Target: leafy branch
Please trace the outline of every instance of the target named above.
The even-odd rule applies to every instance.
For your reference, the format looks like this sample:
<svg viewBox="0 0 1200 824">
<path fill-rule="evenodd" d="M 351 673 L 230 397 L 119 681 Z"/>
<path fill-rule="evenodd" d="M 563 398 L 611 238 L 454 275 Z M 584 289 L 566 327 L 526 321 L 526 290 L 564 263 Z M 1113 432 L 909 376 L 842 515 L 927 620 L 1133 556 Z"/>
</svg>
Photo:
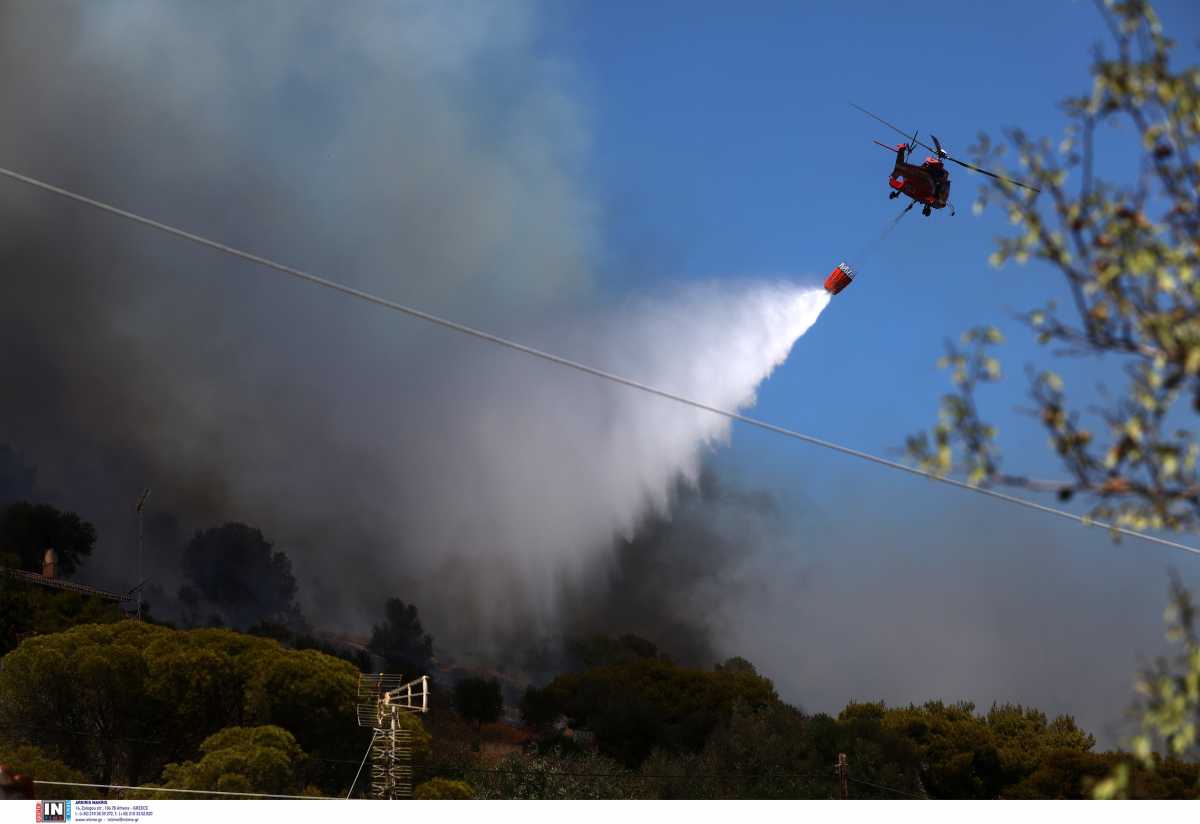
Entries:
<svg viewBox="0 0 1200 824">
<path fill-rule="evenodd" d="M 1041 261 L 1060 274 L 1070 301 L 1063 311 L 1054 301 L 1018 315 L 1020 321 L 1055 357 L 1109 357 L 1125 383 L 1120 395 L 1104 394 L 1101 405 L 1089 407 L 1091 429 L 1055 372 L 1031 368 L 1028 392 L 1067 478 L 1049 483 L 1002 472 L 995 428 L 983 419 L 974 393 L 981 384 L 999 381 L 1000 363 L 988 350 L 1002 341 L 996 329 L 970 329 L 959 346 L 949 345 L 939 365 L 951 369 L 956 391 L 943 397 L 936 426 L 907 439 L 907 453 L 920 466 L 940 473 L 965 472 L 972 484 L 997 484 L 1054 490 L 1062 501 L 1077 498 L 1090 502 L 1093 516 L 1135 529 L 1200 529 L 1200 446 L 1182 421 L 1200 410 L 1200 162 L 1200 67 L 1172 70 L 1169 59 L 1172 45 L 1147 2 L 1132 0 L 1100 7 L 1116 42 L 1116 54 L 1108 58 L 1098 49 L 1092 66 L 1092 93 L 1063 102 L 1070 124 L 1058 146 L 1016 130 L 1007 135 L 1026 179 L 1042 190 L 1039 194 L 996 179 L 982 187 L 975 211 L 994 205 L 1003 209 L 1019 234 L 999 238 L 989 263 Z M 1136 182 L 1120 185 L 1100 179 L 1095 172 L 1095 143 L 1100 127 L 1132 126 L 1143 152 Z M 982 136 L 973 152 L 980 165 L 998 162 L 1007 149 Z"/>
</svg>

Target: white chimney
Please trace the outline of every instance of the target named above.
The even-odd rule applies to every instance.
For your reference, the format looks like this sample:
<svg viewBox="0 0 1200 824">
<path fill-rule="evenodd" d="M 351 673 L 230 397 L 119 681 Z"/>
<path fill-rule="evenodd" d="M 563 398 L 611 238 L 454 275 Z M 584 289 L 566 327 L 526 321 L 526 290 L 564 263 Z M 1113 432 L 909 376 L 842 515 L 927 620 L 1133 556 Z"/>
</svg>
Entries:
<svg viewBox="0 0 1200 824">
<path fill-rule="evenodd" d="M 56 551 L 52 548 L 48 548 L 45 552 L 43 561 L 42 576 L 48 578 L 56 578 L 58 558 Z"/>
</svg>

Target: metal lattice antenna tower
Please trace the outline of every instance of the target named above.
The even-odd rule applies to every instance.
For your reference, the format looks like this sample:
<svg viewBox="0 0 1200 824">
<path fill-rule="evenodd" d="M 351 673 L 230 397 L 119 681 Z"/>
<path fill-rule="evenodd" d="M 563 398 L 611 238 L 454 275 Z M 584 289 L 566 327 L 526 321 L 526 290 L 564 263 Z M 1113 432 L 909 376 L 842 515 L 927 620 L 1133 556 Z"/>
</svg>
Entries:
<svg viewBox="0 0 1200 824">
<path fill-rule="evenodd" d="M 143 574 L 144 564 L 143 560 L 144 550 L 143 511 L 147 499 L 152 491 L 147 487 L 141 495 L 137 503 L 136 510 L 138 521 L 138 578 L 144 585 Z M 143 600 L 142 584 L 139 583 L 136 612 L 138 620 L 142 620 Z"/>
<path fill-rule="evenodd" d="M 376 799 L 410 798 L 412 794 L 412 731 L 400 725 L 400 714 L 424 713 L 428 711 L 429 680 L 427 675 L 406 683 L 400 675 L 380 674 L 376 675 L 360 675 L 358 692 L 357 717 L 359 726 L 372 728 L 370 795 Z"/>
</svg>

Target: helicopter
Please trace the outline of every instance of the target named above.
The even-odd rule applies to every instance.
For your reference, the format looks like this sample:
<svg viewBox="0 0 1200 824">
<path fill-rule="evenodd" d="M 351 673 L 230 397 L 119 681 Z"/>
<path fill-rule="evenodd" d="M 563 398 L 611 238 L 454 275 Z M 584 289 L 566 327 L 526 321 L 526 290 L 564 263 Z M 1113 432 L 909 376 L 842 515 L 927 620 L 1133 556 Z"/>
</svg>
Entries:
<svg viewBox="0 0 1200 824">
<path fill-rule="evenodd" d="M 913 200 L 901 214 L 905 214 L 917 204 L 922 204 L 922 214 L 928 217 L 933 209 L 942 209 L 949 205 L 952 217 L 956 212 L 949 201 L 950 185 L 950 175 L 943 162 L 948 160 L 966 168 L 1039 193 L 1038 188 L 997 174 L 951 156 L 943 149 L 937 137 L 932 135 L 933 147 L 919 141 L 915 131 L 910 139 L 907 133 L 886 120 L 855 104 L 850 105 L 906 137 L 906 142 L 892 146 L 874 140 L 876 144 L 896 154 L 895 164 L 889 178 L 889 199 L 897 199 L 902 193 Z M 918 165 L 908 162 L 908 158 L 918 145 L 934 153 Z"/>
</svg>

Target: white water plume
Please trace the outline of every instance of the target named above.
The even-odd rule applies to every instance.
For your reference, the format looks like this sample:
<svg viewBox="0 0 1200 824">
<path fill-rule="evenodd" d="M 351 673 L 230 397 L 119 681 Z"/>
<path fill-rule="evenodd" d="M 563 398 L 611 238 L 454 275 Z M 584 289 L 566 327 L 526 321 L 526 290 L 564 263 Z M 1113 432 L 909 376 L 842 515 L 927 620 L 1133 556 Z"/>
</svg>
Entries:
<svg viewBox="0 0 1200 824">
<path fill-rule="evenodd" d="M 487 570 L 476 582 L 480 614 L 453 617 L 494 626 L 516 604 L 529 606 L 532 616 L 548 621 L 569 605 L 554 603 L 564 579 L 574 583 L 604 568 L 616 535 L 629 536 L 647 514 L 667 515 L 677 480 L 697 481 L 705 453 L 730 438 L 730 419 L 592 376 L 500 352 L 483 356 L 477 368 L 458 373 L 454 388 L 435 405 L 440 430 L 453 438 L 453 446 L 433 438 L 405 446 L 409 460 L 418 448 L 430 484 L 414 510 L 425 527 L 419 539 L 436 561 L 425 580 L 447 580 L 461 593 L 464 570 Z M 538 336 L 540 345 L 590 365 L 726 411 L 743 410 L 754 404 L 759 385 L 786 359 L 793 345 L 814 323 L 830 299 L 825 291 L 784 282 L 698 285 L 655 300 L 632 300 L 598 317 Z"/>
</svg>

